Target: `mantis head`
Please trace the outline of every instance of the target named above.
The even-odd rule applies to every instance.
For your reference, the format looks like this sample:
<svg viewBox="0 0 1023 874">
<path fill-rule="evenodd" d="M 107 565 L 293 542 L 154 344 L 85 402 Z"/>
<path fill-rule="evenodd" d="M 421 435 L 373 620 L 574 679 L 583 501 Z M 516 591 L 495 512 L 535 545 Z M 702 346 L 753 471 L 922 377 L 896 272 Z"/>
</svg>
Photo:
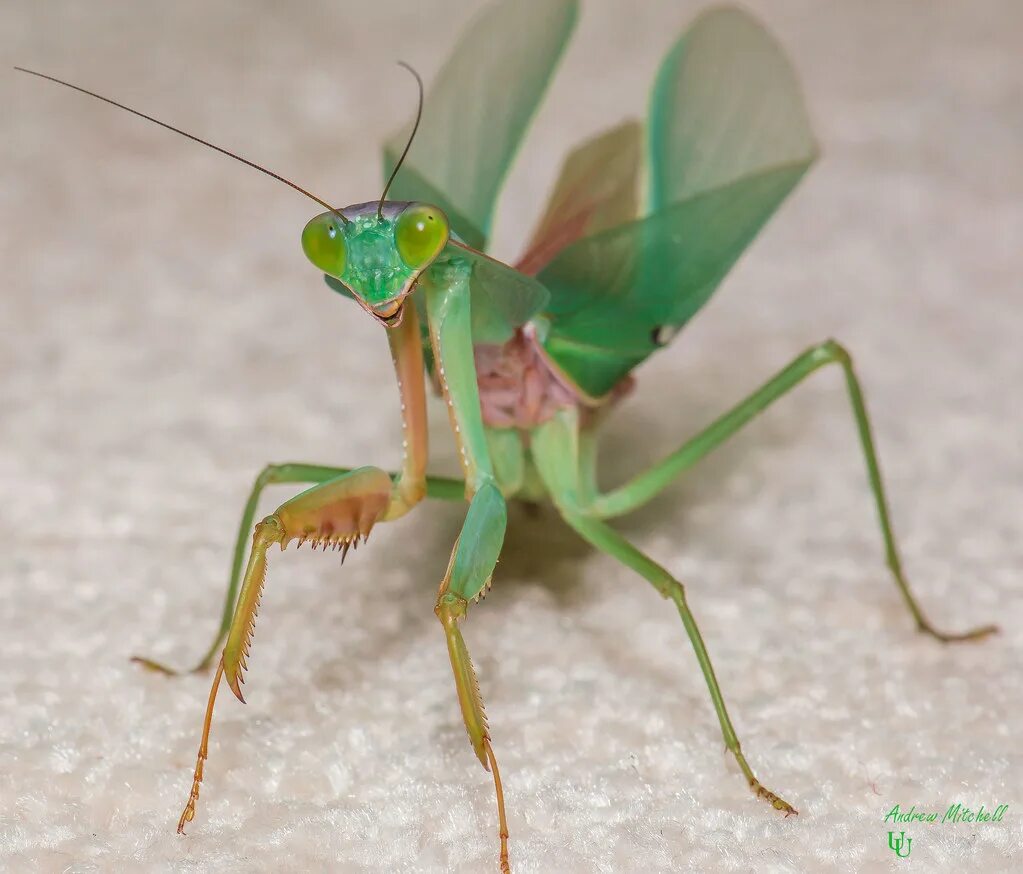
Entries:
<svg viewBox="0 0 1023 874">
<path fill-rule="evenodd" d="M 416 118 L 409 138 L 385 185 L 379 201 L 347 207 L 348 214 L 332 208 L 309 221 L 303 230 L 302 243 L 305 254 L 316 267 L 340 282 L 359 304 L 385 326 L 394 327 L 401 323 L 404 301 L 422 274 L 442 252 L 450 236 L 449 224 L 443 210 L 425 203 L 387 201 L 387 194 L 412 145 L 422 117 L 424 88 L 420 76 L 404 62 L 398 62 L 416 78 L 419 96 Z"/>
<path fill-rule="evenodd" d="M 339 281 L 362 307 L 384 325 L 393 326 L 399 323 L 404 301 L 422 274 L 442 252 L 450 236 L 449 223 L 443 211 L 429 204 L 412 202 L 377 201 L 321 213 L 308 222 L 302 233 L 302 245 L 307 258 L 320 270 Z"/>
<path fill-rule="evenodd" d="M 419 97 L 415 121 L 404 150 L 395 165 L 378 201 L 347 207 L 348 215 L 294 182 L 240 155 L 104 96 L 48 75 L 19 67 L 15 69 L 69 88 L 121 109 L 223 154 L 285 184 L 327 209 L 308 222 L 302 233 L 302 244 L 306 255 L 315 266 L 341 283 L 358 303 L 385 326 L 395 327 L 401 323 L 402 304 L 422 274 L 446 247 L 450 234 L 448 219 L 440 208 L 423 203 L 387 201 L 387 193 L 410 149 L 422 117 L 424 93 L 422 79 L 409 65 L 399 62 L 416 80 Z"/>
</svg>

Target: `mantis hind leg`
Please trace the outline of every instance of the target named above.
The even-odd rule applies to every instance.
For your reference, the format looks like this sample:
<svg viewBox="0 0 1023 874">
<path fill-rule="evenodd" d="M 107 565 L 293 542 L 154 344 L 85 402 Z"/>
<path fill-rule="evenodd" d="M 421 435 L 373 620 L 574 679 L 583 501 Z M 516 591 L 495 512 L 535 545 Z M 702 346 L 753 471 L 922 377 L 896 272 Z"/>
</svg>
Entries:
<svg viewBox="0 0 1023 874">
<path fill-rule="evenodd" d="M 723 415 L 669 456 L 620 487 L 594 498 L 588 512 L 599 518 L 609 518 L 627 513 L 649 501 L 684 471 L 739 430 L 754 417 L 790 391 L 818 369 L 829 364 L 839 364 L 843 371 L 866 465 L 869 482 L 874 498 L 884 544 L 887 564 L 919 630 L 945 643 L 980 639 L 998 630 L 995 625 L 984 625 L 964 632 L 950 633 L 937 629 L 926 617 L 916 598 L 904 573 L 891 522 L 887 499 L 863 394 L 849 352 L 834 340 L 828 340 L 804 352 L 752 394 Z M 592 469 L 582 472 L 594 492 Z M 587 445 L 584 456 L 592 460 L 592 445 Z"/>
<path fill-rule="evenodd" d="M 229 579 L 218 628 L 211 644 L 202 658 L 190 671 L 203 672 L 209 668 L 223 646 L 230 628 L 242 575 L 246 553 L 252 533 L 255 516 L 263 490 L 271 484 L 319 484 L 350 473 L 354 468 L 341 468 L 305 463 L 267 464 L 256 478 L 244 508 L 236 538 Z M 464 484 L 458 480 L 433 477 L 427 477 L 427 496 L 453 500 L 463 500 Z M 148 658 L 136 656 L 132 660 L 151 670 L 170 675 L 176 675 L 183 672 Z"/>
<path fill-rule="evenodd" d="M 798 813 L 793 806 L 759 782 L 746 760 L 728 713 L 709 655 L 695 619 L 687 603 L 684 588 L 669 572 L 644 554 L 608 525 L 594 515 L 590 509 L 592 494 L 588 483 L 580 479 L 579 460 L 585 457 L 580 441 L 577 410 L 563 412 L 530 433 L 533 457 L 561 515 L 569 525 L 589 543 L 613 557 L 645 578 L 664 597 L 676 605 L 706 681 L 727 748 L 734 756 L 754 793 L 787 815 Z"/>
<path fill-rule="evenodd" d="M 741 749 L 740 743 L 731 721 L 706 647 L 695 619 L 687 603 L 684 588 L 669 572 L 645 555 L 609 526 L 597 519 L 562 508 L 563 517 L 585 540 L 618 560 L 648 580 L 663 596 L 675 603 L 707 684 L 727 749 L 734 755 L 753 793 L 787 816 L 799 813 L 793 806 L 763 785 L 754 774 Z"/>
</svg>

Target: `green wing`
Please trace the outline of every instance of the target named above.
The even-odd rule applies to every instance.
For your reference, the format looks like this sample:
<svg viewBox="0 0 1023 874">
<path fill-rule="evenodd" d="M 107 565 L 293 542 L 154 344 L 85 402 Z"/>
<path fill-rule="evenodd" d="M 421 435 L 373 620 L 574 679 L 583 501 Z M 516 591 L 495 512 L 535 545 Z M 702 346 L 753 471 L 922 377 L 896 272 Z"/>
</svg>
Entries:
<svg viewBox="0 0 1023 874">
<path fill-rule="evenodd" d="M 706 301 L 774 209 L 798 181 L 805 167 L 784 167 L 748 176 L 731 184 L 693 196 L 654 215 L 583 240 L 567 249 L 537 276 L 551 292 L 550 323 L 544 346 L 562 369 L 586 392 L 597 397 L 609 391 L 624 375 L 672 338 Z"/>
<path fill-rule="evenodd" d="M 642 127 L 637 121 L 627 121 L 577 146 L 565 160 L 546 211 L 516 268 L 530 275 L 537 274 L 561 249 L 578 240 L 636 218 L 640 170 L 642 166 Z"/>
<path fill-rule="evenodd" d="M 600 396 L 667 340 L 708 300 L 724 276 L 816 158 L 816 148 L 795 75 L 777 44 L 754 19 L 736 9 L 722 8 L 700 16 L 668 55 L 657 76 L 650 109 L 649 138 L 651 216 L 583 239 L 563 249 L 537 277 L 551 291 L 545 346 L 557 364 L 588 393 Z"/>
<path fill-rule="evenodd" d="M 738 9 L 724 6 L 701 15 L 664 60 L 655 83 L 650 112 L 650 210 L 655 211 L 687 197 L 768 168 L 795 163 L 808 167 L 818 152 L 808 120 L 798 80 L 781 47 L 753 17 Z"/>
<path fill-rule="evenodd" d="M 475 249 L 485 249 L 496 196 L 528 124 L 537 107 L 574 24 L 577 11 L 576 0 L 509 0 L 487 7 L 469 26 L 426 95 L 422 121 L 414 144 L 388 195 L 393 200 L 422 200 L 444 208 L 455 232 Z M 389 176 L 409 134 L 407 126 L 388 141 L 384 148 L 384 176 Z"/>
</svg>

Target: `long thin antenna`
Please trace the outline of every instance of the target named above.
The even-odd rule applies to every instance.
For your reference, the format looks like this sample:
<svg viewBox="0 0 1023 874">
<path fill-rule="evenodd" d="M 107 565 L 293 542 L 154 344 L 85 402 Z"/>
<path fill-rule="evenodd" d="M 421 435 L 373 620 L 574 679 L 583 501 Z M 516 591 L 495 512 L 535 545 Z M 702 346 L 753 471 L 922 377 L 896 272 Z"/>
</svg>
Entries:
<svg viewBox="0 0 1023 874">
<path fill-rule="evenodd" d="M 351 222 L 341 212 L 322 199 L 284 177 L 241 156 L 123 104 L 81 87 L 48 75 L 21 67 L 15 66 L 15 70 L 39 77 L 69 88 L 119 108 L 221 153 L 261 172 L 291 187 L 336 215 L 346 225 Z"/>
<path fill-rule="evenodd" d="M 422 117 L 424 98 L 424 86 L 421 77 L 410 65 L 403 61 L 398 61 L 398 65 L 409 71 L 415 78 L 418 85 L 419 98 L 415 122 L 411 133 L 403 151 L 396 164 L 382 192 L 378 206 L 378 219 L 382 219 L 382 208 L 388 192 L 409 151 L 418 129 Z"/>
</svg>

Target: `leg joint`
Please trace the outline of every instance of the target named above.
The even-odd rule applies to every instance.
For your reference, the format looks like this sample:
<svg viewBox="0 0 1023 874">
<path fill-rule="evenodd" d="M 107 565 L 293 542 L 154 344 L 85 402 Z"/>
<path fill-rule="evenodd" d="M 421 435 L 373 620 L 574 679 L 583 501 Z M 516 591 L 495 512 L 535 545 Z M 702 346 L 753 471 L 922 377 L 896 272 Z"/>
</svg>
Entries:
<svg viewBox="0 0 1023 874">
<path fill-rule="evenodd" d="M 275 514 L 271 514 L 256 524 L 254 530 L 254 547 L 266 548 L 271 544 L 284 542 L 287 535 L 280 518 Z"/>
<path fill-rule="evenodd" d="M 685 589 L 682 583 L 673 577 L 667 577 L 664 581 L 659 583 L 658 587 L 666 598 L 670 598 L 678 603 L 684 604 L 686 599 Z"/>
<path fill-rule="evenodd" d="M 446 629 L 453 627 L 467 615 L 468 602 L 463 598 L 445 589 L 438 597 L 434 611 L 441 623 Z"/>
<path fill-rule="evenodd" d="M 261 489 L 275 482 L 280 471 L 285 465 L 270 463 L 261 470 L 256 479 L 256 488 Z"/>
<path fill-rule="evenodd" d="M 815 360 L 821 364 L 836 362 L 842 364 L 844 368 L 852 364 L 851 354 L 843 345 L 833 338 L 829 338 L 811 349 L 811 354 Z"/>
<path fill-rule="evenodd" d="M 684 605 L 686 596 L 684 585 L 666 569 L 657 564 L 651 563 L 650 572 L 647 577 L 650 582 L 665 599 L 669 599 L 680 605 Z"/>
</svg>

